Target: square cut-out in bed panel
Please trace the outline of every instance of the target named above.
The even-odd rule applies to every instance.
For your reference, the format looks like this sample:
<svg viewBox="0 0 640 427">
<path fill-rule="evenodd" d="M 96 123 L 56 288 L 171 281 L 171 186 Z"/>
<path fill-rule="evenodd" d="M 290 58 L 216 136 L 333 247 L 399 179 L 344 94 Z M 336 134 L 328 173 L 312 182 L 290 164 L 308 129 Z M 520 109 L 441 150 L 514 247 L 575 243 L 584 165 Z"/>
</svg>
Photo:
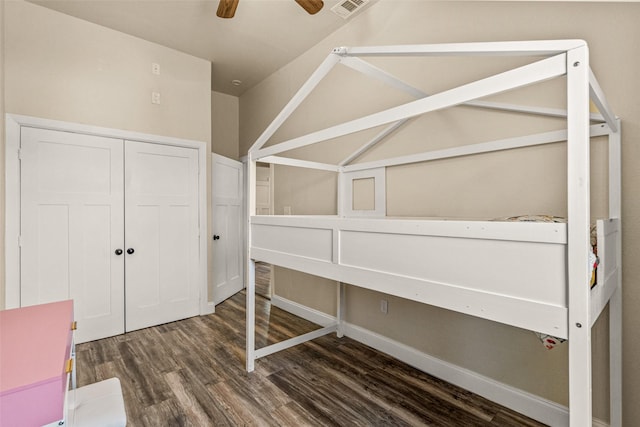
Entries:
<svg viewBox="0 0 640 427">
<path fill-rule="evenodd" d="M 317 228 L 280 226 L 274 225 L 252 224 L 252 247 L 323 261 L 332 262 L 333 248 L 333 230 Z"/>
<path fill-rule="evenodd" d="M 562 306 L 566 306 L 566 246 L 561 244 L 465 238 L 370 232 L 342 231 L 340 238 L 340 264 L 380 272 L 503 295 Z"/>
</svg>

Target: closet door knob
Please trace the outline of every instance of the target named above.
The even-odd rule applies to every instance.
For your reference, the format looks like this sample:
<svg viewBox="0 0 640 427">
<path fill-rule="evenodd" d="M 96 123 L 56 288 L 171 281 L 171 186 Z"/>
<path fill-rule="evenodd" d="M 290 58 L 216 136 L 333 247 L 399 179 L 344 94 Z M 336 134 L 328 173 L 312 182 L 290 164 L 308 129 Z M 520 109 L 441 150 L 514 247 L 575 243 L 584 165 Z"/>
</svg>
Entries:
<svg viewBox="0 0 640 427">
<path fill-rule="evenodd" d="M 128 248 L 127 250 L 127 254 L 132 254 L 136 251 L 132 248 Z"/>
<path fill-rule="evenodd" d="M 122 249 L 116 249 L 115 252 L 115 254 L 119 256 L 120 255 L 124 252 L 123 251 Z"/>
<path fill-rule="evenodd" d="M 219 240 L 220 238 L 220 236 L 218 235 L 214 235 L 213 238 L 213 240 Z"/>
</svg>

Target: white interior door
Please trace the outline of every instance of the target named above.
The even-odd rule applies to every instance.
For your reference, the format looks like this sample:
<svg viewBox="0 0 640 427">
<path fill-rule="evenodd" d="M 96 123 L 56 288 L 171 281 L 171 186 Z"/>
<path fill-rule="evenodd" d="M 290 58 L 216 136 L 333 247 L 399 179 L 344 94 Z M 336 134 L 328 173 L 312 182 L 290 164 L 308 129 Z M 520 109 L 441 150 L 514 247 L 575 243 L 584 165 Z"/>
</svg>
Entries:
<svg viewBox="0 0 640 427">
<path fill-rule="evenodd" d="M 243 206 L 243 167 L 242 163 L 212 153 L 212 188 L 213 218 L 213 259 L 214 303 L 218 304 L 243 289 L 244 285 L 243 260 L 243 247 L 244 238 L 243 227 L 244 223 Z"/>
<path fill-rule="evenodd" d="M 256 215 L 271 215 L 271 190 L 270 181 L 256 181 Z"/>
<path fill-rule="evenodd" d="M 271 184 L 273 180 L 273 168 L 271 164 L 266 166 L 258 164 L 256 168 L 256 193 L 255 197 L 256 209 L 255 215 L 273 215 L 273 189 Z"/>
<path fill-rule="evenodd" d="M 21 307 L 73 298 L 76 318 L 79 325 L 76 336 L 78 343 L 124 333 L 124 256 L 115 254 L 117 249 L 123 249 L 123 140 L 24 127 L 21 131 L 21 284 Z"/>
<path fill-rule="evenodd" d="M 125 208 L 126 276 L 125 280 L 126 310 L 126 330 L 129 331 L 194 316 L 199 313 L 199 222 L 198 189 L 198 154 L 197 149 L 126 141 L 125 148 Z"/>
</svg>

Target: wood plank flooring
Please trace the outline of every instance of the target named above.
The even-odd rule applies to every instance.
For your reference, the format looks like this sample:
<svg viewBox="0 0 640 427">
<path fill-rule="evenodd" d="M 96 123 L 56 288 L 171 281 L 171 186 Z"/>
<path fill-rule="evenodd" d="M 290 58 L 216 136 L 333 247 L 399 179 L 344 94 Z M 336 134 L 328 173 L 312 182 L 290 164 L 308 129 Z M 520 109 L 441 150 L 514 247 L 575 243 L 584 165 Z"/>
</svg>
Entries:
<svg viewBox="0 0 640 427">
<path fill-rule="evenodd" d="M 270 282 L 271 278 L 271 271 L 272 267 L 270 264 L 262 262 L 256 262 L 255 275 L 255 293 L 270 300 L 271 296 L 271 286 Z"/>
<path fill-rule="evenodd" d="M 77 345 L 78 386 L 117 376 L 121 380 L 129 426 L 472 426 L 542 426 L 536 422 L 471 393 L 446 383 L 348 338 L 339 339 L 332 334 L 258 360 L 255 373 L 245 373 L 244 347 L 245 343 L 245 294 L 240 293 L 217 306 L 215 315 L 197 317 L 83 344 Z M 276 308 L 271 308 L 267 299 L 257 298 L 256 305 L 257 324 L 256 345 L 261 346 L 315 329 L 315 325 Z"/>
</svg>

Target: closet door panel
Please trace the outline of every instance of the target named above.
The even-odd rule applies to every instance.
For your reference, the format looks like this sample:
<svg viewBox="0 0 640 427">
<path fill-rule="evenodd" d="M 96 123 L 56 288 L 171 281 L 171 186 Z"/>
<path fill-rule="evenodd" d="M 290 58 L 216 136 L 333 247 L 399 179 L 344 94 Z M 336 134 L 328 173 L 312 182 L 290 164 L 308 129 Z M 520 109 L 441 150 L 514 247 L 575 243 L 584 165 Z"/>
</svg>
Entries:
<svg viewBox="0 0 640 427">
<path fill-rule="evenodd" d="M 194 316 L 199 313 L 198 263 L 199 253 L 198 172 L 197 150 L 193 149 L 127 141 L 125 145 L 126 157 L 125 177 L 126 247 L 131 253 L 126 253 L 126 275 L 125 282 L 126 304 L 126 330 L 129 331 Z"/>
<path fill-rule="evenodd" d="M 69 268 L 70 264 L 70 207 L 66 205 L 50 205 L 35 206 L 36 223 L 34 229 L 30 225 L 32 221 L 23 222 L 25 227 L 22 236 L 23 243 L 21 252 L 25 260 L 34 266 L 25 265 L 22 272 L 23 287 L 21 294 L 21 307 L 40 303 L 61 301 L 72 297 Z"/>
<path fill-rule="evenodd" d="M 117 279 L 118 287 L 123 287 L 123 256 L 115 256 L 115 249 L 122 248 L 122 234 L 118 235 L 119 245 L 105 244 L 112 241 L 111 236 L 113 232 L 110 227 L 104 225 L 110 223 L 110 219 L 114 213 L 112 207 L 107 205 L 99 206 L 86 206 L 84 216 L 82 220 L 82 258 L 81 262 L 84 267 L 83 272 L 82 283 L 91 283 L 92 287 L 82 286 L 82 299 L 85 303 L 82 309 L 84 318 L 101 317 L 109 315 L 112 309 L 111 305 L 112 279 Z M 122 288 L 117 291 L 120 308 L 118 312 L 122 317 L 124 314 L 122 300 L 124 293 Z M 112 269 L 110 260 L 117 264 L 117 271 Z M 118 274 L 118 278 L 111 278 L 112 274 Z M 122 225 L 119 225 L 118 230 L 121 234 Z M 119 211 L 117 216 L 122 217 L 123 213 Z"/>
<path fill-rule="evenodd" d="M 199 296 L 197 288 L 195 294 L 192 287 L 188 286 L 175 286 L 174 284 L 181 283 L 185 280 L 184 277 L 185 272 L 189 272 L 189 281 L 193 280 L 195 283 L 195 276 L 191 277 L 190 264 L 190 256 L 196 257 L 197 253 L 189 250 L 185 251 L 184 248 L 189 248 L 190 244 L 194 240 L 198 240 L 192 238 L 194 230 L 190 230 L 191 222 L 189 216 L 189 206 L 173 206 L 166 214 L 165 220 L 173 226 L 167 228 L 164 234 L 166 242 L 170 242 L 165 249 L 159 253 L 160 263 L 163 265 L 172 266 L 164 271 L 166 288 L 162 290 L 166 293 L 167 300 L 172 303 L 183 302 L 188 302 L 195 296 Z"/>
<path fill-rule="evenodd" d="M 124 261 L 122 256 L 115 255 L 114 250 L 123 246 L 124 215 L 123 194 L 123 140 L 24 127 L 21 131 L 21 305 L 25 306 L 74 298 L 75 317 L 79 325 L 76 337 L 79 343 L 122 333 L 124 329 Z"/>
</svg>

